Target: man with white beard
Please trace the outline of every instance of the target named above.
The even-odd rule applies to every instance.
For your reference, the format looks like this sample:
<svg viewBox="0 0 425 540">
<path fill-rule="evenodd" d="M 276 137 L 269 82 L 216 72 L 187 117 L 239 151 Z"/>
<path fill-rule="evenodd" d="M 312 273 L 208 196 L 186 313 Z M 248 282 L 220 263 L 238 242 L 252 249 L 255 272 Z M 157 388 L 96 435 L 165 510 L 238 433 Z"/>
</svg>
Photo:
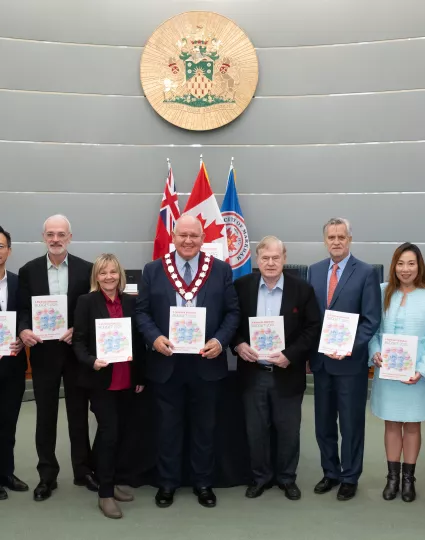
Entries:
<svg viewBox="0 0 425 540">
<path fill-rule="evenodd" d="M 43 239 L 47 247 L 47 254 L 32 260 L 19 270 L 20 300 L 21 308 L 18 327 L 20 338 L 30 351 L 34 393 L 37 410 L 36 433 L 36 447 L 39 460 L 37 468 L 40 476 L 40 481 L 34 492 L 34 501 L 43 501 L 48 499 L 56 488 L 59 465 L 55 455 L 59 394 L 61 379 L 63 377 L 71 450 L 71 458 L 74 475 L 74 484 L 87 487 L 90 491 L 97 491 L 98 486 L 93 477 L 88 426 L 88 398 L 85 390 L 77 386 L 78 364 L 72 349 L 73 317 L 78 297 L 89 292 L 92 264 L 68 253 L 67 248 L 72 238 L 71 226 L 66 216 L 56 215 L 45 220 L 43 231 Z M 44 341 L 34 333 L 32 326 L 32 296 L 67 295 L 68 327 L 60 339 Z"/>
</svg>

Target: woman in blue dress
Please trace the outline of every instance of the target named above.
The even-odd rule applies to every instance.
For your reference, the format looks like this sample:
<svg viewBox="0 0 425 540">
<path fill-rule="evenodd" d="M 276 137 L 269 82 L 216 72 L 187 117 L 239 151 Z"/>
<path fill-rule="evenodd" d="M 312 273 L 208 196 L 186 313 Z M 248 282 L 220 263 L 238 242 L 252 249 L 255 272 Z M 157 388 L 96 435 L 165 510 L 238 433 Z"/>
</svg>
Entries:
<svg viewBox="0 0 425 540">
<path fill-rule="evenodd" d="M 387 483 L 383 492 L 383 499 L 394 500 L 400 488 L 400 472 L 402 472 L 402 498 L 406 503 L 415 500 L 414 474 L 416 462 L 421 444 L 421 422 L 425 420 L 425 354 L 425 264 L 420 250 L 415 244 L 405 243 L 396 249 L 391 262 L 388 282 L 381 285 L 383 311 L 380 328 L 369 344 L 370 363 L 376 366 L 372 389 L 371 404 L 372 413 L 385 421 L 385 446 L 388 465 Z M 383 334 L 398 334 L 418 337 L 418 345 L 415 375 L 406 382 L 380 379 L 379 372 L 382 365 L 381 342 Z M 404 461 L 401 468 L 401 455 Z"/>
</svg>

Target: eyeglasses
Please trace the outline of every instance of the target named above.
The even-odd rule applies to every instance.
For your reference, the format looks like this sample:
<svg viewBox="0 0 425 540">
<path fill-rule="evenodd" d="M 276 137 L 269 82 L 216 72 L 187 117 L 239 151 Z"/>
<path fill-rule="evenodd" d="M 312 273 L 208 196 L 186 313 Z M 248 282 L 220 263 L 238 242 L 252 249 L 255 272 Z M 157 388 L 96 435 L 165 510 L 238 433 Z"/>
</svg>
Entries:
<svg viewBox="0 0 425 540">
<path fill-rule="evenodd" d="M 176 234 L 175 237 L 176 235 L 179 239 L 184 240 L 188 239 L 193 240 L 198 240 L 203 236 L 201 235 L 185 234 L 187 235 Z"/>
<path fill-rule="evenodd" d="M 9 246 L 8 245 L 0 244 L 0 250 L 10 249 L 9 248 Z"/>
<path fill-rule="evenodd" d="M 49 239 L 53 239 L 56 237 L 57 237 L 62 240 L 69 236 L 69 233 L 58 232 L 60 233 L 47 232 L 46 234 L 45 232 L 45 237 Z"/>
</svg>

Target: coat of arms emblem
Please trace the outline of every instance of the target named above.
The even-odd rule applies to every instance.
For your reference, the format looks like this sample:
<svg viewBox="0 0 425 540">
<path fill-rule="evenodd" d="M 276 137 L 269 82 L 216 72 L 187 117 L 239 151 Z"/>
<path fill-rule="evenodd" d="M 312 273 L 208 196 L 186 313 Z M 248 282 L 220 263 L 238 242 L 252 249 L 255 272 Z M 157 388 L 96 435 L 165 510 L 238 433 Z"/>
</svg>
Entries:
<svg viewBox="0 0 425 540">
<path fill-rule="evenodd" d="M 216 128 L 233 120 L 246 108 L 254 94 L 258 78 L 258 63 L 254 47 L 245 34 L 230 20 L 220 15 L 208 12 L 189 12 L 174 17 L 159 27 L 148 41 L 143 54 L 141 64 L 141 78 L 146 97 L 158 113 L 171 122 L 187 129 L 204 130 Z M 176 114 L 177 110 L 188 114 Z M 179 30 L 185 28 L 184 34 Z M 194 118 L 193 113 L 200 115 Z"/>
</svg>

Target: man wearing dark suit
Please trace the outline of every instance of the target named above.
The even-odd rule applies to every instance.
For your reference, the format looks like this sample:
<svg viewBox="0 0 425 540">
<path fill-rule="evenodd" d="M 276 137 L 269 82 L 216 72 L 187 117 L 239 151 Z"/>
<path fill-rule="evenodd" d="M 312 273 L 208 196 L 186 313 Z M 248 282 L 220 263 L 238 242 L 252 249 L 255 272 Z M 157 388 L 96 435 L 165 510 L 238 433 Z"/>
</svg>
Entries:
<svg viewBox="0 0 425 540">
<path fill-rule="evenodd" d="M 301 409 L 306 383 L 306 363 L 320 333 L 320 313 L 312 287 L 304 281 L 284 273 L 283 269 L 286 259 L 286 248 L 280 240 L 273 236 L 266 236 L 257 246 L 257 263 L 260 271 L 240 278 L 235 283 L 241 310 L 241 321 L 231 345 L 238 356 L 238 368 L 243 384 L 243 395 L 252 474 L 252 483 L 246 491 L 247 498 L 256 498 L 276 480 L 279 487 L 291 501 L 300 499 L 301 493 L 296 483 L 296 472 L 299 459 L 300 439 Z M 249 317 L 284 316 L 285 345 L 283 350 L 275 353 L 266 361 L 250 346 Z M 272 466 L 270 453 L 270 428 L 272 421 L 277 435 L 277 470 Z"/>
<path fill-rule="evenodd" d="M 92 264 L 67 252 L 67 247 L 72 237 L 69 221 L 64 216 L 56 215 L 47 219 L 44 225 L 43 237 L 48 249 L 48 254 L 32 260 L 20 269 L 19 276 L 21 308 L 19 323 L 19 335 L 26 346 L 31 347 L 30 361 L 32 368 L 33 385 L 37 411 L 36 436 L 36 447 L 39 460 L 37 468 L 40 476 L 40 482 L 34 492 L 34 500 L 43 501 L 51 496 L 52 490 L 56 489 L 59 466 L 55 453 L 60 383 L 63 376 L 68 425 L 71 447 L 71 457 L 75 484 L 85 486 L 92 491 L 97 491 L 98 486 L 92 475 L 91 456 L 88 427 L 88 399 L 86 391 L 77 385 L 78 364 L 72 349 L 73 320 L 76 304 L 79 296 L 89 291 Z M 68 329 L 59 340 L 42 341 L 32 330 L 32 296 L 59 295 L 67 295 L 68 313 Z"/>
<path fill-rule="evenodd" d="M 200 504 L 207 507 L 215 507 L 216 499 L 212 489 L 214 464 L 214 435 L 218 381 L 226 377 L 228 370 L 225 351 L 239 323 L 239 309 L 230 266 L 222 261 L 205 256 L 201 251 L 204 235 L 200 221 L 192 216 L 185 215 L 177 220 L 173 236 L 176 252 L 170 255 L 147 264 L 144 270 L 136 307 L 136 319 L 138 328 L 149 348 L 146 369 L 147 378 L 152 381 L 160 414 L 157 463 L 160 488 L 155 496 L 158 507 L 166 507 L 172 504 L 175 490 L 180 486 L 181 478 L 185 395 L 189 396 L 191 425 L 191 467 L 194 490 Z M 171 306 L 185 306 L 189 302 L 193 307 L 206 307 L 206 342 L 199 354 L 173 354 L 173 346 L 168 337 Z"/>
<path fill-rule="evenodd" d="M 358 480 L 362 472 L 365 429 L 365 413 L 368 385 L 368 343 L 379 326 L 381 314 L 381 296 L 378 276 L 372 266 L 357 259 L 349 253 L 352 239 L 351 228 L 347 219 L 335 218 L 327 222 L 323 230 L 325 244 L 331 257 L 309 267 L 309 280 L 315 291 L 323 319 L 326 310 L 359 314 L 358 327 L 351 356 L 325 355 L 318 352 L 311 356 L 310 366 L 314 376 L 316 437 L 321 453 L 321 461 L 324 477 L 315 487 L 315 493 L 322 495 L 341 483 L 337 496 L 338 500 L 345 501 L 354 497 L 357 489 Z M 338 416 L 341 435 L 341 460 L 338 451 Z"/>
<path fill-rule="evenodd" d="M 5 487 L 12 491 L 28 491 L 28 486 L 14 475 L 14 452 L 16 428 L 25 386 L 26 356 L 22 341 L 18 339 L 10 345 L 11 355 L 0 356 L 0 501 L 9 498 Z M 12 272 L 6 271 L 6 262 L 11 252 L 11 235 L 0 226 L 0 310 L 18 312 L 18 276 Z"/>
</svg>

